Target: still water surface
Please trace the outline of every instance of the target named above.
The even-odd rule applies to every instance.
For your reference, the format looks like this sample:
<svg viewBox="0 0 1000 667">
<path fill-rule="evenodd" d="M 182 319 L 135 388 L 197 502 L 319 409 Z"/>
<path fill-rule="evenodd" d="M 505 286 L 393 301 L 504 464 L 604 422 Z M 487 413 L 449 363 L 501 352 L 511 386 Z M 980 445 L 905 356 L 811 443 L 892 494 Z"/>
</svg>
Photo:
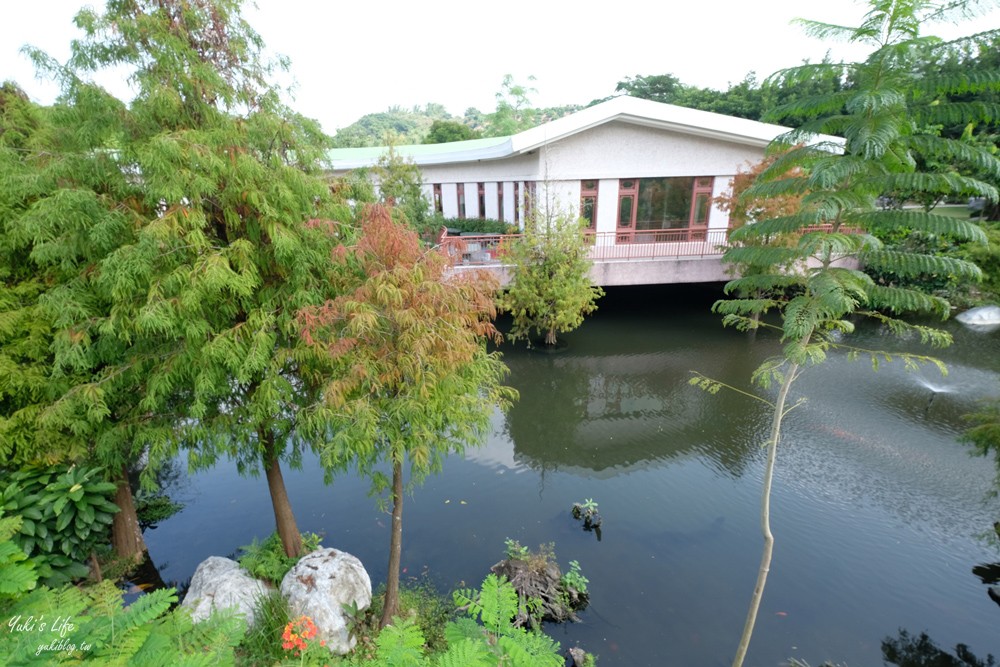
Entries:
<svg viewBox="0 0 1000 667">
<path fill-rule="evenodd" d="M 600 666 L 728 666 L 740 634 L 760 559 L 759 498 L 769 415 L 764 404 L 731 391 L 710 395 L 688 385 L 693 370 L 745 389 L 752 369 L 780 349 L 775 339 L 723 329 L 709 307 L 719 295 L 717 286 L 610 289 L 597 314 L 571 335 L 565 353 L 543 354 L 509 346 L 502 350 L 521 398 L 506 415 L 497 414 L 486 446 L 446 461 L 445 469 L 407 498 L 404 514 L 404 576 L 429 575 L 442 589 L 479 582 L 503 553 L 505 537 L 533 546 L 554 541 L 561 565 L 577 559 L 589 581 L 592 603 L 578 624 L 547 628 L 565 647 L 577 644 L 600 655 Z M 899 364 L 882 365 L 876 373 L 866 361 L 849 362 L 840 353 L 799 379 L 792 398 L 805 400 L 787 418 L 777 466 L 772 508 L 775 555 L 747 665 L 774 666 L 794 656 L 816 665 L 827 659 L 855 667 L 882 665 L 881 642 L 904 628 L 912 635 L 925 631 L 942 648 L 964 643 L 977 655 L 1000 654 L 1000 607 L 990 600 L 971 567 L 1000 560 L 1000 552 L 981 537 L 1000 516 L 1000 502 L 986 497 L 994 482 L 992 462 L 971 456 L 957 438 L 978 397 L 1000 393 L 1000 333 L 973 333 L 950 321 L 956 344 L 937 354 L 949 364 L 946 378 L 931 368 L 908 374 Z M 274 529 L 265 480 L 241 478 L 226 464 L 186 479 L 174 491 L 186 509 L 146 534 L 152 557 L 166 580 L 184 582 L 209 555 L 225 555 Z M 348 475 L 324 487 L 322 473 L 309 458 L 302 470 L 285 473 L 300 529 L 325 534 L 324 544 L 355 553 L 377 581 L 384 580 L 389 520 L 366 495 L 367 483 Z M 605 521 L 600 542 L 569 517 L 572 503 L 595 498 Z M 871 349 L 897 345 L 876 329 L 866 329 L 856 343 Z"/>
</svg>

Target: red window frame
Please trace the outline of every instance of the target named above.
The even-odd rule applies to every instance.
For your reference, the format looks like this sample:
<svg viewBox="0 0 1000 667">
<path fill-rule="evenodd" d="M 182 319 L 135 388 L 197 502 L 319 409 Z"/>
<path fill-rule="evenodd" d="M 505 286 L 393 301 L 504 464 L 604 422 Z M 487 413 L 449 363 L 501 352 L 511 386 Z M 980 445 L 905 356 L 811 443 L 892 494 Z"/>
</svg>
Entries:
<svg viewBox="0 0 1000 667">
<path fill-rule="evenodd" d="M 592 230 L 596 230 L 598 198 L 598 179 L 586 179 L 581 181 L 580 217 L 587 220 L 587 229 Z M 586 216 L 585 211 L 589 199 L 590 206 L 590 217 Z"/>
</svg>

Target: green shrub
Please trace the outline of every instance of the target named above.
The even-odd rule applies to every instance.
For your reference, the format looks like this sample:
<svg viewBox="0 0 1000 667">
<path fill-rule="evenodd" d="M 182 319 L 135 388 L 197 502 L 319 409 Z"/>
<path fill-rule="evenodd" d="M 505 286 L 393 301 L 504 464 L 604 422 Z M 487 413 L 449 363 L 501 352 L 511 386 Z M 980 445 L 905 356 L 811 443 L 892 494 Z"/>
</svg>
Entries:
<svg viewBox="0 0 1000 667">
<path fill-rule="evenodd" d="M 395 619 L 394 623 L 382 629 L 375 642 L 375 654 L 359 659 L 361 667 L 407 666 L 412 667 L 493 667 L 500 664 L 510 667 L 560 667 L 565 663 L 559 652 L 559 644 L 544 634 L 514 627 L 512 621 L 518 610 L 517 594 L 509 582 L 492 574 L 485 579 L 479 590 L 464 589 L 453 593 L 455 604 L 467 610 L 468 616 L 447 624 L 444 632 L 448 642 L 447 651 L 429 658 L 424 647 L 425 639 L 416 621 L 410 616 Z"/>
<path fill-rule="evenodd" d="M 275 665 L 286 657 L 282 644 L 281 635 L 290 618 L 287 602 L 278 591 L 274 591 L 257 599 L 255 606 L 254 625 L 250 627 L 237 648 L 237 656 L 241 664 L 250 665 Z"/>
<path fill-rule="evenodd" d="M 0 490 L 0 515 L 21 516 L 21 526 L 11 539 L 33 561 L 40 579 L 50 587 L 85 577 L 89 571 L 84 563 L 96 547 L 107 540 L 114 514 L 120 510 L 110 500 L 116 489 L 115 484 L 101 480 L 102 469 L 77 466 L 28 467 L 6 474 L 7 482 Z"/>
<path fill-rule="evenodd" d="M 468 233 L 491 234 L 515 234 L 520 232 L 515 225 L 495 219 L 477 218 L 446 218 L 439 214 L 435 214 L 433 220 L 439 230 L 442 225 L 450 229 Z"/>
<path fill-rule="evenodd" d="M 37 584 L 37 574 L 33 563 L 11 538 L 20 531 L 22 523 L 21 517 L 0 518 L 0 601 L 6 598 L 17 597 L 33 589 Z"/>
<path fill-rule="evenodd" d="M 123 604 L 121 593 L 111 581 L 88 587 L 64 586 L 58 589 L 41 587 L 6 604 L 0 604 L 0 614 L 12 624 L 6 632 L 0 633 L 0 655 L 19 665 L 87 664 L 146 665 L 180 664 L 193 666 L 234 665 L 234 649 L 246 629 L 243 620 L 229 612 L 216 613 L 205 621 L 194 624 L 185 608 L 170 609 L 178 600 L 174 589 L 161 589 L 140 597 L 126 608 Z"/>
<path fill-rule="evenodd" d="M 251 544 L 240 547 L 241 554 L 237 559 L 241 566 L 249 572 L 253 577 L 267 581 L 275 586 L 279 586 L 286 573 L 296 564 L 298 558 L 290 558 L 286 556 L 280 537 L 274 532 L 260 544 L 255 538 Z M 302 533 L 303 553 L 310 553 L 320 547 L 321 538 L 313 533 Z"/>
<path fill-rule="evenodd" d="M 570 566 L 570 570 L 562 575 L 561 580 L 563 586 L 574 589 L 581 594 L 587 594 L 588 590 L 589 579 L 583 576 L 578 560 L 573 560 L 569 562 Z"/>
</svg>

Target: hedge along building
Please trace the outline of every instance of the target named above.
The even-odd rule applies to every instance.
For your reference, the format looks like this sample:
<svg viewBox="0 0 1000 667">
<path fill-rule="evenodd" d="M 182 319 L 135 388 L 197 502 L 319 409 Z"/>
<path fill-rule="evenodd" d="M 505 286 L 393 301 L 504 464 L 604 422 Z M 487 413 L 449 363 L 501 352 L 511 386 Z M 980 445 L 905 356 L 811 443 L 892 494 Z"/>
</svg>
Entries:
<svg viewBox="0 0 1000 667">
<path fill-rule="evenodd" d="M 439 144 L 396 146 L 396 151 L 421 169 L 424 193 L 434 210 L 449 218 L 493 218 L 522 227 L 535 206 L 540 214 L 577 210 L 595 236 L 594 261 L 624 262 L 713 256 L 713 262 L 702 267 L 648 267 L 618 268 L 614 277 L 595 265 L 596 284 L 641 284 L 667 282 L 696 282 L 728 279 L 716 255 L 729 225 L 728 214 L 714 205 L 713 198 L 726 192 L 739 166 L 760 161 L 769 142 L 789 129 L 785 127 L 623 96 L 511 136 Z M 335 149 L 330 154 L 335 177 L 357 168 L 374 166 L 387 148 Z M 465 253 L 465 261 L 489 260 L 490 254 Z"/>
</svg>

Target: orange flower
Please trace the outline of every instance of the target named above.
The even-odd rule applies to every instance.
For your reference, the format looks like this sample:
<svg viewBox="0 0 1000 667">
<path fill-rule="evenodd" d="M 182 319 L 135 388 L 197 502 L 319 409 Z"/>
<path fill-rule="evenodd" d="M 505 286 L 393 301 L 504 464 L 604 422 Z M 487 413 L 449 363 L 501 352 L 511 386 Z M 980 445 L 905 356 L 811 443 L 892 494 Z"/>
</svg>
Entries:
<svg viewBox="0 0 1000 667">
<path fill-rule="evenodd" d="M 297 619 L 288 623 L 285 627 L 281 637 L 283 641 L 282 648 L 287 651 L 294 650 L 296 657 L 308 648 L 307 640 L 314 638 L 319 631 L 311 619 L 307 616 L 303 615 Z M 321 640 L 320 645 L 325 647 L 325 641 Z"/>
</svg>

